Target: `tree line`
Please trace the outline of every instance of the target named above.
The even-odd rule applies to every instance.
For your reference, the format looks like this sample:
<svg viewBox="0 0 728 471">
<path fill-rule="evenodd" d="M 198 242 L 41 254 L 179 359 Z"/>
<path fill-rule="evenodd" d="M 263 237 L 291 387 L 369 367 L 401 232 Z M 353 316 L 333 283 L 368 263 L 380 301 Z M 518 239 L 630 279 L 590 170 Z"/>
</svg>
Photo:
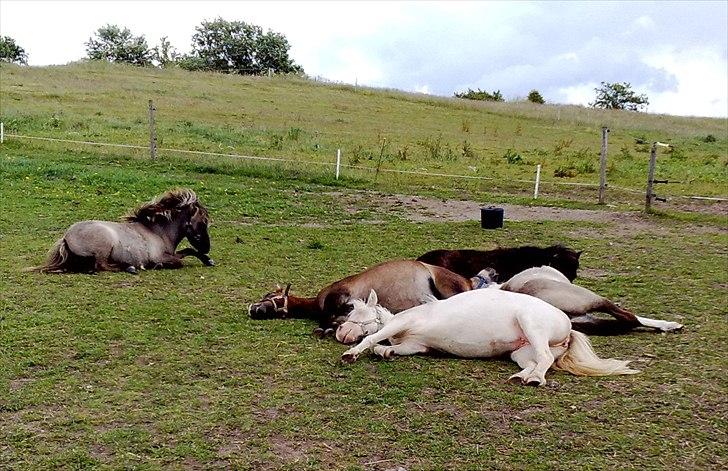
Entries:
<svg viewBox="0 0 728 471">
<path fill-rule="evenodd" d="M 169 68 L 178 67 L 188 70 L 199 70 L 248 75 L 258 75 L 268 73 L 303 73 L 303 68 L 289 57 L 290 44 L 283 34 L 271 31 L 264 32 L 261 27 L 241 21 L 230 21 L 218 18 L 211 21 L 206 20 L 196 27 L 192 39 L 192 51 L 188 54 L 181 54 L 172 46 L 167 37 L 162 37 L 158 45 L 150 47 L 144 35 L 136 36 L 127 28 L 108 24 L 97 29 L 85 44 L 88 59 L 132 64 L 137 66 Z M 639 111 L 649 104 L 647 95 L 634 93 L 629 82 L 601 82 L 600 87 L 595 88 L 596 98 L 589 106 L 596 108 Z M 11 37 L 0 37 L 0 61 L 27 64 L 27 53 Z M 455 92 L 454 96 L 462 99 L 503 102 L 504 98 L 500 90 L 489 92 L 484 90 L 468 88 L 466 92 Z M 544 105 L 545 101 L 539 90 L 530 90 L 527 99 L 533 103 Z"/>
<path fill-rule="evenodd" d="M 230 21 L 219 18 L 211 21 L 206 20 L 196 27 L 192 39 L 192 51 L 188 54 L 181 54 L 172 46 L 167 37 L 162 37 L 158 45 L 151 48 L 144 35 L 135 36 L 129 28 L 108 24 L 97 29 L 85 44 L 87 59 L 129 64 L 147 67 L 178 67 L 188 70 L 200 70 L 251 75 L 258 75 L 268 73 L 303 73 L 303 68 L 295 63 L 289 56 L 290 44 L 283 34 L 268 30 L 265 33 L 261 27 L 241 21 Z M 27 64 L 27 53 L 11 37 L 1 37 L 0 42 L 0 60 L 21 64 Z"/>
</svg>

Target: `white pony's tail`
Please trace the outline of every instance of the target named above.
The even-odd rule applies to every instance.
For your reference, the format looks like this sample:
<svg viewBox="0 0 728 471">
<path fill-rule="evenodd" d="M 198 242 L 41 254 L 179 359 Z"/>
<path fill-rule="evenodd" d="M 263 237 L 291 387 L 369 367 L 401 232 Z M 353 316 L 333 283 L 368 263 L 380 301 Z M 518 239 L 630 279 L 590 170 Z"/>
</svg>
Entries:
<svg viewBox="0 0 728 471">
<path fill-rule="evenodd" d="M 639 370 L 632 369 L 627 366 L 630 361 L 625 361 L 613 359 L 601 359 L 595 353 L 587 336 L 583 333 L 571 330 L 569 345 L 567 351 L 555 361 L 554 368 L 564 370 L 578 376 L 601 376 L 631 374 L 639 373 Z"/>
</svg>

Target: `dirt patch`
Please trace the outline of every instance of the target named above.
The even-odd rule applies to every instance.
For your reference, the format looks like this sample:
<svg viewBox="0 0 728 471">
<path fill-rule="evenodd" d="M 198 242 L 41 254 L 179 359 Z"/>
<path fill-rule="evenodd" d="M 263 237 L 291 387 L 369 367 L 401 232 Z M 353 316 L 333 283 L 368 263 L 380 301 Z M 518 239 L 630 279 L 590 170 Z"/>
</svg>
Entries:
<svg viewBox="0 0 728 471">
<path fill-rule="evenodd" d="M 31 383 L 35 381 L 35 379 L 29 378 L 16 378 L 18 379 L 11 380 L 9 384 L 9 388 L 11 392 L 19 391 L 19 390 L 23 389 L 26 385 Z"/>
<path fill-rule="evenodd" d="M 405 195 L 388 195 L 374 192 L 356 191 L 347 193 L 339 192 L 329 193 L 343 203 L 346 211 L 353 214 L 359 211 L 375 207 L 380 211 L 392 213 L 408 221 L 415 222 L 431 222 L 435 221 L 450 222 L 479 221 L 482 204 L 478 202 Z M 508 204 L 498 204 L 504 211 L 505 221 L 553 221 L 590 222 L 610 225 L 610 235 L 619 236 L 628 236 L 647 233 L 663 234 L 669 232 L 670 227 L 641 212 L 626 212 L 531 206 L 524 206 Z M 604 231 L 583 229 L 569 235 L 580 238 L 592 238 L 602 236 Z M 718 227 L 692 224 L 693 230 L 701 232 L 722 232 Z M 710 208 L 720 210 L 716 204 Z"/>
<path fill-rule="evenodd" d="M 272 450 L 281 460 L 287 463 L 297 462 L 306 458 L 306 448 L 304 444 L 298 443 L 295 444 L 288 441 L 284 438 L 280 436 L 274 436 L 269 438 L 269 442 Z"/>
</svg>

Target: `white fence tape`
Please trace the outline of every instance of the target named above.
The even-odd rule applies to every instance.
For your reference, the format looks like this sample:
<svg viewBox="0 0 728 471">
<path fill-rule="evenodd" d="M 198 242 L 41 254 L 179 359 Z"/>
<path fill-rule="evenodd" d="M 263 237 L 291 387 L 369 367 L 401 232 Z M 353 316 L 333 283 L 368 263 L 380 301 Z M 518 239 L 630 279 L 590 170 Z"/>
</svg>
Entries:
<svg viewBox="0 0 728 471">
<path fill-rule="evenodd" d="M 228 157 L 251 160 L 281 162 L 303 165 L 337 166 L 337 163 L 327 162 L 308 161 L 271 157 L 252 156 L 237 154 L 169 148 L 158 148 L 157 151 L 186 154 Z M 134 149 L 143 150 L 149 150 L 149 146 L 99 142 L 44 137 L 5 133 L 4 137 L 55 142 Z M 481 176 L 430 172 L 390 169 L 380 169 L 379 172 L 388 173 L 448 178 L 489 181 L 502 180 L 501 178 Z M 548 181 L 540 180 L 539 185 L 549 184 L 554 185 L 599 188 L 599 184 L 589 183 Z M 716 201 L 728 201 L 728 197 L 684 196 L 678 195 L 668 197 L 677 198 Z M 611 185 L 608 188 L 636 194 L 643 194 L 645 190 L 639 190 Z M 340 164 L 340 167 L 374 172 L 374 168 L 352 165 Z M 509 179 L 508 182 L 534 184 L 536 180 L 516 179 Z"/>
</svg>

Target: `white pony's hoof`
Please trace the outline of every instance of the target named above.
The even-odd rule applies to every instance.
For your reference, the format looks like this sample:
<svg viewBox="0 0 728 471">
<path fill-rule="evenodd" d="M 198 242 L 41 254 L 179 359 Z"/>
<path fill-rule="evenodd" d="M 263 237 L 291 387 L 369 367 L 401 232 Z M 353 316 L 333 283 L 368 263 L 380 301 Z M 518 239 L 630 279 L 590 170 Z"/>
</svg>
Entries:
<svg viewBox="0 0 728 471">
<path fill-rule="evenodd" d="M 661 332 L 674 332 L 682 330 L 684 326 L 683 325 L 676 322 L 666 321 L 664 326 L 660 327 Z"/>
<path fill-rule="evenodd" d="M 345 352 L 341 357 L 341 362 L 345 364 L 350 364 L 354 363 L 357 359 L 358 357 L 359 356 L 353 353 Z"/>
</svg>

